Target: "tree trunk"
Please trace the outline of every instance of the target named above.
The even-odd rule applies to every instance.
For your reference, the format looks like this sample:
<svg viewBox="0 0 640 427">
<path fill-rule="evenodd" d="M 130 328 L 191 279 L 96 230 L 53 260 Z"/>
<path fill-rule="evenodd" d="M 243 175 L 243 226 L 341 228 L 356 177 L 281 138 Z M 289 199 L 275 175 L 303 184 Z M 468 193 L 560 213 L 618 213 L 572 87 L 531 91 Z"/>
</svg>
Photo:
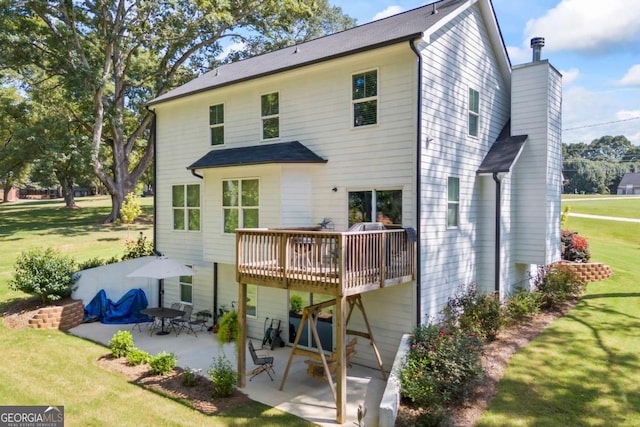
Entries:
<svg viewBox="0 0 640 427">
<path fill-rule="evenodd" d="M 9 194 L 13 186 L 11 182 L 8 180 L 4 182 L 3 189 L 3 197 L 0 203 L 6 203 L 8 202 Z"/>
<path fill-rule="evenodd" d="M 124 199 L 124 195 L 118 193 L 121 192 L 115 191 L 110 194 L 112 202 L 112 208 L 110 213 L 108 217 L 104 221 L 105 224 L 115 222 L 120 216 L 120 210 L 122 206 Z"/>
<path fill-rule="evenodd" d="M 65 207 L 69 209 L 73 209 L 77 207 L 75 203 L 74 192 L 74 185 L 73 178 L 68 178 L 59 180 L 62 187 L 62 191 L 65 202 Z"/>
</svg>

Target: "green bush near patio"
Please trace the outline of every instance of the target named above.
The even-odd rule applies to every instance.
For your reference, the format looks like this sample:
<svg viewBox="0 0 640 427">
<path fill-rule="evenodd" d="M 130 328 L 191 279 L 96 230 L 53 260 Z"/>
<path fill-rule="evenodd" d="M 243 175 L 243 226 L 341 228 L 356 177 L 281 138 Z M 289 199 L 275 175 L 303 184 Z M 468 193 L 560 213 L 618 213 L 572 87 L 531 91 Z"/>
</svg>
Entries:
<svg viewBox="0 0 640 427">
<path fill-rule="evenodd" d="M 122 330 L 120 330 L 114 334 L 108 344 L 111 351 L 113 357 L 118 358 L 127 356 L 131 351 L 135 349 L 135 344 L 131 332 Z"/>
<path fill-rule="evenodd" d="M 177 358 L 174 354 L 163 351 L 154 356 L 151 357 L 148 362 L 151 368 L 151 373 L 155 375 L 165 375 L 171 372 L 176 368 Z"/>
</svg>

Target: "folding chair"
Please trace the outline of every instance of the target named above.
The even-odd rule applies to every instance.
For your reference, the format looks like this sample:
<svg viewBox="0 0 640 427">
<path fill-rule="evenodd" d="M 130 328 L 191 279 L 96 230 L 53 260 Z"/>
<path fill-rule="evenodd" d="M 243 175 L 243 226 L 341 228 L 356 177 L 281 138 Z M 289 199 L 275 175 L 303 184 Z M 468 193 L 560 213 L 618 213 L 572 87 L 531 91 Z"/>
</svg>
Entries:
<svg viewBox="0 0 640 427">
<path fill-rule="evenodd" d="M 249 351 L 253 360 L 253 362 L 257 367 L 251 372 L 252 376 L 250 379 L 250 381 L 256 376 L 263 372 L 266 372 L 272 382 L 274 380 L 269 371 L 275 373 L 273 367 L 274 357 L 270 356 L 263 356 L 259 357 L 256 352 L 251 340 L 249 340 Z"/>
<path fill-rule="evenodd" d="M 196 338 L 197 334 L 193 327 L 195 322 L 191 320 L 192 313 L 193 307 L 190 305 L 186 305 L 181 309 L 186 313 L 180 317 L 175 318 L 170 321 L 176 333 L 177 337 L 181 331 L 186 328 L 193 333 Z"/>
</svg>

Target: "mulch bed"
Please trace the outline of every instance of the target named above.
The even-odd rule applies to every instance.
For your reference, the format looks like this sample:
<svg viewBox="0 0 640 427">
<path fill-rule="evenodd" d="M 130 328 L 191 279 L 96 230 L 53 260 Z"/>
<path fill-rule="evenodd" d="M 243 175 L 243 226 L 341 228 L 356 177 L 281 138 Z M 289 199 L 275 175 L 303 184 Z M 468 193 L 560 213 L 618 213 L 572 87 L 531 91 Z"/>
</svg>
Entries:
<svg viewBox="0 0 640 427">
<path fill-rule="evenodd" d="M 148 364 L 129 366 L 125 357 L 115 358 L 110 355 L 105 355 L 97 360 L 98 365 L 107 370 L 121 373 L 127 377 L 131 383 L 138 385 L 162 395 L 181 402 L 206 415 L 213 415 L 222 413 L 231 409 L 244 406 L 252 402 L 248 396 L 236 389 L 232 395 L 224 398 L 212 397 L 213 386 L 210 379 L 200 375 L 196 384 L 192 386 L 184 385 L 181 378 L 183 370 L 176 367 L 171 373 L 164 375 L 152 375 Z"/>
</svg>

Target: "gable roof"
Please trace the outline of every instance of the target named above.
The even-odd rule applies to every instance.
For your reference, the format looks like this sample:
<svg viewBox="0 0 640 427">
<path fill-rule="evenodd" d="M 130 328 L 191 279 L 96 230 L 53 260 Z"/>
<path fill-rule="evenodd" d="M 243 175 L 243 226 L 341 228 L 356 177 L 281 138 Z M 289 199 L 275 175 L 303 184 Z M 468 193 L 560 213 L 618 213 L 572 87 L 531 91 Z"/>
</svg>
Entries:
<svg viewBox="0 0 640 427">
<path fill-rule="evenodd" d="M 423 37 L 427 31 L 439 28 L 455 16 L 461 10 L 469 7 L 480 0 L 444 0 L 333 34 L 229 64 L 223 65 L 197 78 L 150 101 L 147 105 L 152 105 L 204 91 L 220 87 L 341 57 Z M 489 17 L 495 25 L 489 24 L 491 33 L 499 38 L 508 64 L 508 59 L 494 13 L 487 14 L 487 6 L 491 11 L 490 1 L 486 0 L 480 2 L 484 17 Z M 493 31 L 493 27 L 497 28 L 497 33 Z"/>
<path fill-rule="evenodd" d="M 204 156 L 186 168 L 191 170 L 222 167 L 254 165 L 272 163 L 326 163 L 327 161 L 317 155 L 298 141 L 259 145 L 235 148 L 221 149 L 212 150 Z"/>
<path fill-rule="evenodd" d="M 625 173 L 622 179 L 619 184 L 619 187 L 624 187 L 628 185 L 636 186 L 640 186 L 640 173 Z"/>
</svg>

